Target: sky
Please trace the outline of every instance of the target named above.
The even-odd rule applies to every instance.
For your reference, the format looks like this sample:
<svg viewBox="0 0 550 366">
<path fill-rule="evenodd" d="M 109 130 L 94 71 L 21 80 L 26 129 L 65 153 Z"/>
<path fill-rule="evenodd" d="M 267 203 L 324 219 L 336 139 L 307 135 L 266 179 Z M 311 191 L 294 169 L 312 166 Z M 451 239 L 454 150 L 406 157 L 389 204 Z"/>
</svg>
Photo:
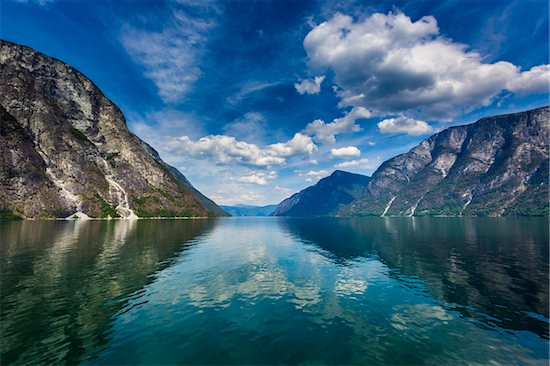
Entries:
<svg viewBox="0 0 550 366">
<path fill-rule="evenodd" d="M 549 59 L 549 5 L 547 0 L 425 0 L 253 1 L 177 0 L 155 1 L 110 1 L 15 0 L 0 2 L 0 38 L 25 45 L 70 64 L 85 74 L 124 112 L 129 129 L 156 149 L 164 160 L 179 169 L 195 187 L 219 204 L 267 205 L 276 203 L 339 169 L 370 176 L 383 161 L 405 152 L 427 137 L 452 125 L 471 123 L 485 116 L 514 112 L 548 105 L 550 72 Z"/>
</svg>

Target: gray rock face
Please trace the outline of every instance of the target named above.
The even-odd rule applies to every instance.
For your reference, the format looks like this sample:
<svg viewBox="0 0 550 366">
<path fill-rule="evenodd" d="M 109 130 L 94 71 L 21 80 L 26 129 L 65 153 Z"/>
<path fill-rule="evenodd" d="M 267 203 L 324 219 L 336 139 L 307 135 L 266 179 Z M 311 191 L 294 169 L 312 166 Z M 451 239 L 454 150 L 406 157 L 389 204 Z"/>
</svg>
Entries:
<svg viewBox="0 0 550 366">
<path fill-rule="evenodd" d="M 549 215 L 548 175 L 549 143 L 549 106 L 520 113 L 484 118 L 471 125 L 452 127 L 430 137 L 406 153 L 386 161 L 373 175 L 361 198 L 343 208 L 339 214 L 349 215 L 405 216 L 424 215 L 461 216 Z"/>
<path fill-rule="evenodd" d="M 226 214 L 216 204 L 201 194 L 174 168 L 164 163 L 152 148 L 129 131 L 122 113 L 89 79 L 69 65 L 28 48 L 5 41 L 0 41 L 0 167 L 0 211 L 28 218 L 49 217 L 66 217 L 71 215 L 96 217 L 117 216 L 127 217 L 142 216 L 216 216 Z"/>
<path fill-rule="evenodd" d="M 371 177 L 336 170 L 331 176 L 322 179 L 316 184 L 301 191 L 282 201 L 277 207 L 272 215 L 277 216 L 299 216 L 303 217 L 314 216 L 327 216 L 334 215 L 345 205 L 360 197 Z"/>
</svg>

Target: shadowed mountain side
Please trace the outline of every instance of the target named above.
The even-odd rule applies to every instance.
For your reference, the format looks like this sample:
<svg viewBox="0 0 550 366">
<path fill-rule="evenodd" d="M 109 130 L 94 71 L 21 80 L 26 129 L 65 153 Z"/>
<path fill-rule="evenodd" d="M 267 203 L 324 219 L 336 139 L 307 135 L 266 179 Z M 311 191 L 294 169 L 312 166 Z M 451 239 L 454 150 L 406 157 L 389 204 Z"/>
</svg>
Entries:
<svg viewBox="0 0 550 366">
<path fill-rule="evenodd" d="M 322 179 L 316 184 L 301 191 L 282 201 L 273 213 L 274 216 L 298 216 L 302 217 L 315 216 L 329 216 L 335 214 L 345 205 L 360 197 L 366 186 L 370 180 L 370 177 L 337 170 L 328 177 Z"/>
</svg>

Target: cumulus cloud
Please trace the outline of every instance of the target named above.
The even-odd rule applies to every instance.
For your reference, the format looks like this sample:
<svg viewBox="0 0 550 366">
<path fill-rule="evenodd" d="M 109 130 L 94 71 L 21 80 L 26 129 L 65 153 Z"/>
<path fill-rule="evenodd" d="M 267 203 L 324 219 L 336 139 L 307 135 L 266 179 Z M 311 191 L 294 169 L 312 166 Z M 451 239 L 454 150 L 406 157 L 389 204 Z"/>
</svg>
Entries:
<svg viewBox="0 0 550 366">
<path fill-rule="evenodd" d="M 331 156 L 336 157 L 353 157 L 360 156 L 361 152 L 357 147 L 353 146 L 346 146 L 348 147 L 337 148 L 333 148 L 330 152 Z"/>
<path fill-rule="evenodd" d="M 169 19 L 160 31 L 152 31 L 128 24 L 124 25 L 119 38 L 124 48 L 134 61 L 143 66 L 145 76 L 153 81 L 157 87 L 159 96 L 166 102 L 174 102 L 179 100 L 186 94 L 201 75 L 200 60 L 204 52 L 204 47 L 208 34 L 217 24 L 215 17 L 219 10 L 214 2 L 175 1 L 170 8 L 171 13 Z"/>
<path fill-rule="evenodd" d="M 324 80 L 326 76 L 317 76 L 311 79 L 305 79 L 298 83 L 295 83 L 294 86 L 296 89 L 298 93 L 302 95 L 306 93 L 309 94 L 316 94 L 320 92 L 321 88 L 321 84 Z"/>
<path fill-rule="evenodd" d="M 237 182 L 242 183 L 248 184 L 267 185 L 271 181 L 277 178 L 277 174 L 275 171 L 265 172 L 255 172 L 251 174 L 240 177 L 236 179 Z"/>
<path fill-rule="evenodd" d="M 298 175 L 302 176 L 305 176 L 307 182 L 311 182 L 319 180 L 321 178 L 325 177 L 329 175 L 329 171 L 323 169 L 322 170 L 314 171 L 316 170 L 311 170 L 306 173 L 301 173 Z"/>
<path fill-rule="evenodd" d="M 257 192 L 237 192 L 233 190 L 220 190 L 209 195 L 209 197 L 219 204 L 224 205 L 236 205 L 241 204 L 262 205 L 266 205 L 271 202 L 266 201 L 266 197 L 262 194 Z"/>
<path fill-rule="evenodd" d="M 378 159 L 374 161 L 372 161 L 367 158 L 363 158 L 363 159 L 354 160 L 342 162 L 334 165 L 335 168 L 339 169 L 343 169 L 352 167 L 356 167 L 362 169 L 372 169 L 376 168 L 379 164 L 380 163 L 380 159 Z"/>
<path fill-rule="evenodd" d="M 313 139 L 317 142 L 325 144 L 334 144 L 336 141 L 335 136 L 339 134 L 357 132 L 361 131 L 361 127 L 355 123 L 358 119 L 371 117 L 371 112 L 365 108 L 361 107 L 356 107 L 342 117 L 334 119 L 331 123 L 326 123 L 322 120 L 318 119 L 308 124 L 303 131 L 306 134 L 313 136 Z"/>
<path fill-rule="evenodd" d="M 527 71 L 521 73 L 515 78 L 509 81 L 507 85 L 507 89 L 516 93 L 521 94 L 544 93 L 548 93 L 550 89 L 549 85 L 550 81 L 550 65 L 539 65 L 541 66 L 536 66 Z"/>
<path fill-rule="evenodd" d="M 391 134 L 404 133 L 415 136 L 424 134 L 432 132 L 433 128 L 427 123 L 425 121 L 417 120 L 411 118 L 400 116 L 400 117 L 385 119 L 377 124 L 379 129 L 381 133 Z"/>
<path fill-rule="evenodd" d="M 211 135 L 203 137 L 195 141 L 186 136 L 169 140 L 165 145 L 164 150 L 173 154 L 186 154 L 195 158 L 202 159 L 212 159 L 219 164 L 227 164 L 234 163 L 247 166 L 253 166 L 264 167 L 284 164 L 288 158 L 299 155 L 309 155 L 317 148 L 311 137 L 297 132 L 292 139 L 286 142 L 273 144 L 262 147 L 255 144 L 237 140 L 235 137 L 223 135 Z"/>
<path fill-rule="evenodd" d="M 403 13 L 376 13 L 357 23 L 352 17 L 339 14 L 313 28 L 305 38 L 304 43 L 310 67 L 315 70 L 331 70 L 334 74 L 334 81 L 338 87 L 337 94 L 341 99 L 340 106 L 364 107 L 383 115 L 392 114 L 405 114 L 427 119 L 447 119 L 461 111 L 490 104 L 498 94 L 505 90 L 516 92 L 548 92 L 548 64 L 536 67 L 524 73 L 516 66 L 508 62 L 485 63 L 480 54 L 441 35 L 435 17 L 426 16 L 414 22 Z"/>
</svg>

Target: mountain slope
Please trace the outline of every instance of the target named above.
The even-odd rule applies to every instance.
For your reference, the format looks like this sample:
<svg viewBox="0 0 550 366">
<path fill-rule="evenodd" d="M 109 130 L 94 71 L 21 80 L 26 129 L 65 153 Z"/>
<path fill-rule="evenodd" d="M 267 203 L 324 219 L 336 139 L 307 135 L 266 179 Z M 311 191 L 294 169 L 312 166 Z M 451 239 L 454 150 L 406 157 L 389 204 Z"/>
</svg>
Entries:
<svg viewBox="0 0 550 366">
<path fill-rule="evenodd" d="M 1 165 L 0 170 L 0 211 L 5 215 L 13 214 L 29 218 L 46 217 L 89 216 L 96 217 L 119 216 L 125 217 L 146 216 L 217 216 L 226 214 L 220 208 L 197 191 L 179 172 L 162 161 L 153 149 L 128 130 L 123 114 L 89 79 L 69 65 L 28 48 L 5 41 L 0 41 L 0 140 Z"/>
<path fill-rule="evenodd" d="M 452 127 L 430 137 L 406 153 L 384 162 L 373 175 L 362 197 L 340 210 L 339 214 L 346 215 L 408 216 L 417 215 L 434 215 L 459 216 L 548 215 L 549 108 L 545 107 L 519 113 L 484 118 L 470 125 Z"/>
<path fill-rule="evenodd" d="M 337 170 L 328 177 L 322 179 L 316 184 L 301 191 L 282 201 L 273 213 L 274 216 L 324 216 L 333 215 L 342 207 L 360 196 L 370 180 L 370 177 Z"/>
<path fill-rule="evenodd" d="M 223 206 L 222 204 L 221 208 L 232 216 L 269 216 L 273 213 L 277 206 L 278 205 L 256 206 L 241 205 L 233 206 Z"/>
</svg>

